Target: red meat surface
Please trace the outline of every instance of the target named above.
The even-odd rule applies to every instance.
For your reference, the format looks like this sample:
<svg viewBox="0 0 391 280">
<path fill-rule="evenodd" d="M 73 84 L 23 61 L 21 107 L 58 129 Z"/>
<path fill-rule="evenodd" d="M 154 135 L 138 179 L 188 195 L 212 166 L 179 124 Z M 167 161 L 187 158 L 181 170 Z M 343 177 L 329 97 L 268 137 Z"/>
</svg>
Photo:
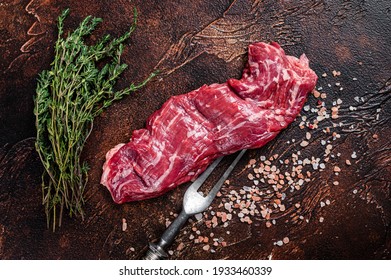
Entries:
<svg viewBox="0 0 391 280">
<path fill-rule="evenodd" d="M 299 58 L 287 55 L 277 43 L 268 44 L 260 42 L 249 45 L 248 50 L 248 62 L 241 79 L 229 79 L 226 83 L 206 85 L 188 93 L 172 97 L 157 111 L 150 116 L 145 129 L 135 130 L 129 143 L 117 145 L 107 153 L 100 183 L 107 187 L 116 203 L 120 203 L 156 197 L 184 183 L 196 178 L 217 157 L 234 153 L 242 149 L 259 148 L 271 140 L 294 120 L 301 110 L 308 94 L 316 86 L 317 76 L 309 67 L 309 62 L 304 54 Z"/>
</svg>

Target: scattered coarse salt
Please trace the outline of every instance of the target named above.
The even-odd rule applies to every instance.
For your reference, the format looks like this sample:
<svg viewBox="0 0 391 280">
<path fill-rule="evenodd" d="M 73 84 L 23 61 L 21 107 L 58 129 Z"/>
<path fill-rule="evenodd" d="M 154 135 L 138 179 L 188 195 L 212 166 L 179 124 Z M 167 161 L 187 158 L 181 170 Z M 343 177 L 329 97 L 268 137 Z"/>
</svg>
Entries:
<svg viewBox="0 0 391 280">
<path fill-rule="evenodd" d="M 266 165 L 264 169 L 265 171 L 269 172 L 271 169 L 272 168 L 268 165 Z"/>
<path fill-rule="evenodd" d="M 180 251 L 184 249 L 185 247 L 185 245 L 182 241 L 177 247 L 177 251 Z"/>
<path fill-rule="evenodd" d="M 348 159 L 344 162 L 346 162 L 346 164 L 350 166 L 351 164 L 350 160 Z"/>
<path fill-rule="evenodd" d="M 324 221 L 324 217 L 320 217 L 319 220 L 320 223 L 323 223 Z"/>
<path fill-rule="evenodd" d="M 351 154 L 351 158 L 353 159 L 357 158 L 357 155 L 355 151 Z"/>
<path fill-rule="evenodd" d="M 210 249 L 210 245 L 208 244 L 206 245 L 201 248 L 205 251 L 209 251 Z"/>
<path fill-rule="evenodd" d="M 202 236 L 198 236 L 198 240 L 197 238 L 198 242 L 198 243 L 202 243 L 204 241 L 204 237 Z"/>
<path fill-rule="evenodd" d="M 322 76 L 322 77 L 326 78 L 324 77 L 327 77 L 327 73 L 323 73 Z"/>
<path fill-rule="evenodd" d="M 126 231 L 127 229 L 127 222 L 125 218 L 123 218 L 122 221 L 122 231 Z"/>
<path fill-rule="evenodd" d="M 256 221 L 258 216 L 265 220 L 265 226 L 269 228 L 277 223 L 275 217 L 286 211 L 286 205 L 291 205 L 291 200 L 285 200 L 286 194 L 304 188 L 304 183 L 310 182 L 317 172 L 312 170 L 324 171 L 330 162 L 336 157 L 333 150 L 332 141 L 341 137 L 334 129 L 343 125 L 334 122 L 319 129 L 326 133 L 327 138 L 317 140 L 324 148 L 325 153 L 321 159 L 306 155 L 307 159 L 301 154 L 305 154 L 306 150 L 292 152 L 283 159 L 276 155 L 265 155 L 249 160 L 246 167 L 250 169 L 246 176 L 252 182 L 238 190 L 229 190 L 218 206 L 216 213 L 209 207 L 209 213 L 196 218 L 202 217 L 206 227 L 210 229 L 218 226 L 223 228 L 229 226 L 234 216 L 241 222 L 250 224 Z M 298 122 L 304 131 L 304 139 L 297 141 L 291 139 L 286 142 L 290 144 L 297 142 L 302 148 L 311 144 L 314 135 L 312 131 L 316 132 L 319 122 L 329 118 L 337 118 L 342 99 L 333 100 L 333 108 L 327 108 L 326 100 L 316 100 L 316 105 L 305 105 L 303 110 L 309 113 L 314 113 L 311 118 L 307 115 L 300 115 Z M 209 242 L 204 238 L 199 242 L 199 235 L 194 234 L 198 243 L 203 243 L 210 246 L 207 251 L 214 249 L 214 242 L 219 246 L 223 246 L 221 242 L 215 241 Z M 290 218 L 292 222 L 296 222 L 299 218 L 309 223 L 310 220 L 298 215 Z M 289 238 L 275 241 L 275 245 L 280 246 L 289 242 Z M 326 94 L 315 90 L 312 94 L 316 97 L 326 98 Z M 341 170 L 340 166 L 333 166 L 334 176 L 338 175 Z M 320 208 L 330 204 L 330 199 L 320 201 Z M 335 186 L 339 186 L 338 176 L 330 182 Z M 297 213 L 302 207 L 300 203 L 293 203 Z M 318 220 L 323 223 L 324 218 Z M 285 222 L 289 222 L 288 218 Z"/>
<path fill-rule="evenodd" d="M 246 223 L 251 224 L 254 222 L 249 218 L 251 217 L 247 216 L 245 218 L 244 216 L 243 222 L 248 222 Z"/>
<path fill-rule="evenodd" d="M 341 74 L 341 72 L 339 71 L 333 70 L 332 73 L 334 77 L 342 75 Z"/>
<path fill-rule="evenodd" d="M 211 220 L 213 228 L 214 226 L 215 228 L 218 224 L 218 221 L 216 216 L 213 216 L 212 220 Z"/>
<path fill-rule="evenodd" d="M 201 213 L 197 213 L 199 214 L 195 214 L 195 217 L 197 221 L 198 221 L 202 220 L 203 216 L 203 214 Z"/>
<path fill-rule="evenodd" d="M 300 146 L 305 147 L 309 145 L 309 142 L 304 140 L 304 142 L 303 140 L 300 144 Z"/>
<path fill-rule="evenodd" d="M 355 189 L 353 190 L 353 194 L 357 194 L 358 191 Z"/>
<path fill-rule="evenodd" d="M 331 117 L 333 119 L 338 119 L 339 117 L 338 113 L 338 109 L 339 108 L 335 107 L 332 108 L 332 112 Z M 337 109 L 335 110 L 333 110 L 335 108 Z"/>
<path fill-rule="evenodd" d="M 166 228 L 167 228 L 171 225 L 171 221 L 168 219 L 166 219 Z"/>
</svg>

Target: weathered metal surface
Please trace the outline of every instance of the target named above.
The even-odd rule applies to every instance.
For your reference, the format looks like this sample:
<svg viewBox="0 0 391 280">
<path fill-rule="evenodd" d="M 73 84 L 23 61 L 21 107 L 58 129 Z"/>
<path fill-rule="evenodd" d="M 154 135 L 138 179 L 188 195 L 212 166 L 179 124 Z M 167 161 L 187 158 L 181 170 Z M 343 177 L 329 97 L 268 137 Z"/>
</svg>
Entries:
<svg viewBox="0 0 391 280">
<path fill-rule="evenodd" d="M 193 220 L 181 232 L 172 248 L 172 259 L 349 259 L 391 259 L 390 223 L 391 219 L 391 126 L 391 6 L 389 1 L 309 0 L 285 1 L 124 1 L 15 1 L 0 2 L 0 243 L 0 259 L 138 259 L 144 254 L 149 241 L 159 238 L 167 224 L 180 209 L 184 186 L 156 199 L 119 205 L 113 203 L 108 192 L 99 182 L 105 153 L 116 144 L 128 140 L 132 130 L 143 127 L 148 116 L 157 109 L 171 96 L 187 92 L 204 84 L 224 81 L 230 77 L 239 77 L 246 61 L 246 47 L 250 42 L 276 40 L 289 53 L 297 56 L 305 52 L 319 77 L 320 97 L 309 96 L 309 110 L 303 112 L 292 125 L 264 148 L 250 151 L 241 162 L 222 192 L 200 221 Z M 133 81 L 140 81 L 156 68 L 161 70 L 159 77 L 137 93 L 115 104 L 98 118 L 83 154 L 91 168 L 86 194 L 85 219 L 66 218 L 61 229 L 54 233 L 47 229 L 41 198 L 40 179 L 42 168 L 34 148 L 34 133 L 33 99 L 37 74 L 48 67 L 53 57 L 53 46 L 56 35 L 55 20 L 62 10 L 69 6 L 72 12 L 64 26 L 74 28 L 82 18 L 90 14 L 104 18 L 104 23 L 95 34 L 111 33 L 117 35 L 122 34 L 130 24 L 134 6 L 140 11 L 138 27 L 125 51 L 123 61 L 131 65 L 118 86 L 122 87 Z M 269 158 L 277 154 L 277 158 L 269 161 L 283 174 L 302 164 L 298 161 L 319 159 L 317 169 L 311 164 L 302 167 L 312 175 L 303 172 L 309 181 L 299 182 L 298 172 L 291 176 L 293 182 L 290 186 L 287 180 L 276 189 L 260 181 L 267 172 L 260 173 L 255 200 L 247 196 L 255 182 L 248 177 L 261 162 L 260 156 Z M 252 216 L 239 208 L 231 212 L 232 218 L 223 223 L 220 216 L 228 212 L 223 205 L 231 200 L 233 205 L 241 201 L 254 203 L 246 208 L 255 211 Z M 325 111 L 330 117 L 320 118 L 317 127 L 310 129 L 305 122 L 314 123 L 320 109 Z M 332 118 L 332 107 L 338 107 L 338 118 Z M 309 144 L 305 145 L 306 132 L 310 132 Z M 127 227 L 123 232 L 123 219 L 126 219 Z M 265 208 L 270 209 L 270 217 L 265 215 Z M 247 167 L 251 159 L 255 167 Z"/>
</svg>

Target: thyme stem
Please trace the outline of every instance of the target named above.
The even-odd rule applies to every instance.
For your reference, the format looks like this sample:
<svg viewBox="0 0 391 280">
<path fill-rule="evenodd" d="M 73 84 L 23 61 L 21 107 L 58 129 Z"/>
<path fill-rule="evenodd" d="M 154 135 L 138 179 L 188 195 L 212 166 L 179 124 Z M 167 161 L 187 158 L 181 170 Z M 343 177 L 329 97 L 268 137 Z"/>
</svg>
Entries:
<svg viewBox="0 0 391 280">
<path fill-rule="evenodd" d="M 69 13 L 68 8 L 58 17 L 58 36 L 55 45 L 54 60 L 51 65 L 51 69 L 42 71 L 39 76 L 36 91 L 34 113 L 36 117 L 36 127 L 37 131 L 35 146 L 44 167 L 44 172 L 42 176 L 42 197 L 47 219 L 47 225 L 55 231 L 57 227 L 61 226 L 63 213 L 67 211 L 70 216 L 79 215 L 83 217 L 84 191 L 87 181 L 88 165 L 80 159 L 81 153 L 88 137 L 92 130 L 94 118 L 114 102 L 139 89 L 155 76 L 155 72 L 138 85 L 132 84 L 124 89 L 115 91 L 114 86 L 120 76 L 128 66 L 120 62 L 124 43 L 135 29 L 137 22 L 137 13 L 134 9 L 133 22 L 127 32 L 120 37 L 111 39 L 108 34 L 94 45 L 86 45 L 83 39 L 93 32 L 102 19 L 87 16 L 74 31 L 64 36 L 64 21 Z M 102 62 L 106 64 L 102 67 Z"/>
</svg>

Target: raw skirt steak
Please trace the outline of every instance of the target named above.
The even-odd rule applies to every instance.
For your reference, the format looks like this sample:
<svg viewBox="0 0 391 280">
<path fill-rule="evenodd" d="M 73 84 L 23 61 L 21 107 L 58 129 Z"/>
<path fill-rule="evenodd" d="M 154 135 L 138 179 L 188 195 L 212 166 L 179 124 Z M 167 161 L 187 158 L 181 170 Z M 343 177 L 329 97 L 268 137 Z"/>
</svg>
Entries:
<svg viewBox="0 0 391 280">
<path fill-rule="evenodd" d="M 107 153 L 101 183 L 107 187 L 116 203 L 120 203 L 156 197 L 198 176 L 217 157 L 234 153 L 240 149 L 258 148 L 266 144 L 291 123 L 299 113 L 309 92 L 315 87 L 317 76 L 309 67 L 309 62 L 304 54 L 299 58 L 286 55 L 281 47 L 276 43 L 255 43 L 249 46 L 248 55 L 248 63 L 240 80 L 230 78 L 226 83 L 207 85 L 186 94 L 171 97 L 161 108 L 150 116 L 145 129 L 135 130 L 129 143 L 117 145 Z"/>
</svg>

